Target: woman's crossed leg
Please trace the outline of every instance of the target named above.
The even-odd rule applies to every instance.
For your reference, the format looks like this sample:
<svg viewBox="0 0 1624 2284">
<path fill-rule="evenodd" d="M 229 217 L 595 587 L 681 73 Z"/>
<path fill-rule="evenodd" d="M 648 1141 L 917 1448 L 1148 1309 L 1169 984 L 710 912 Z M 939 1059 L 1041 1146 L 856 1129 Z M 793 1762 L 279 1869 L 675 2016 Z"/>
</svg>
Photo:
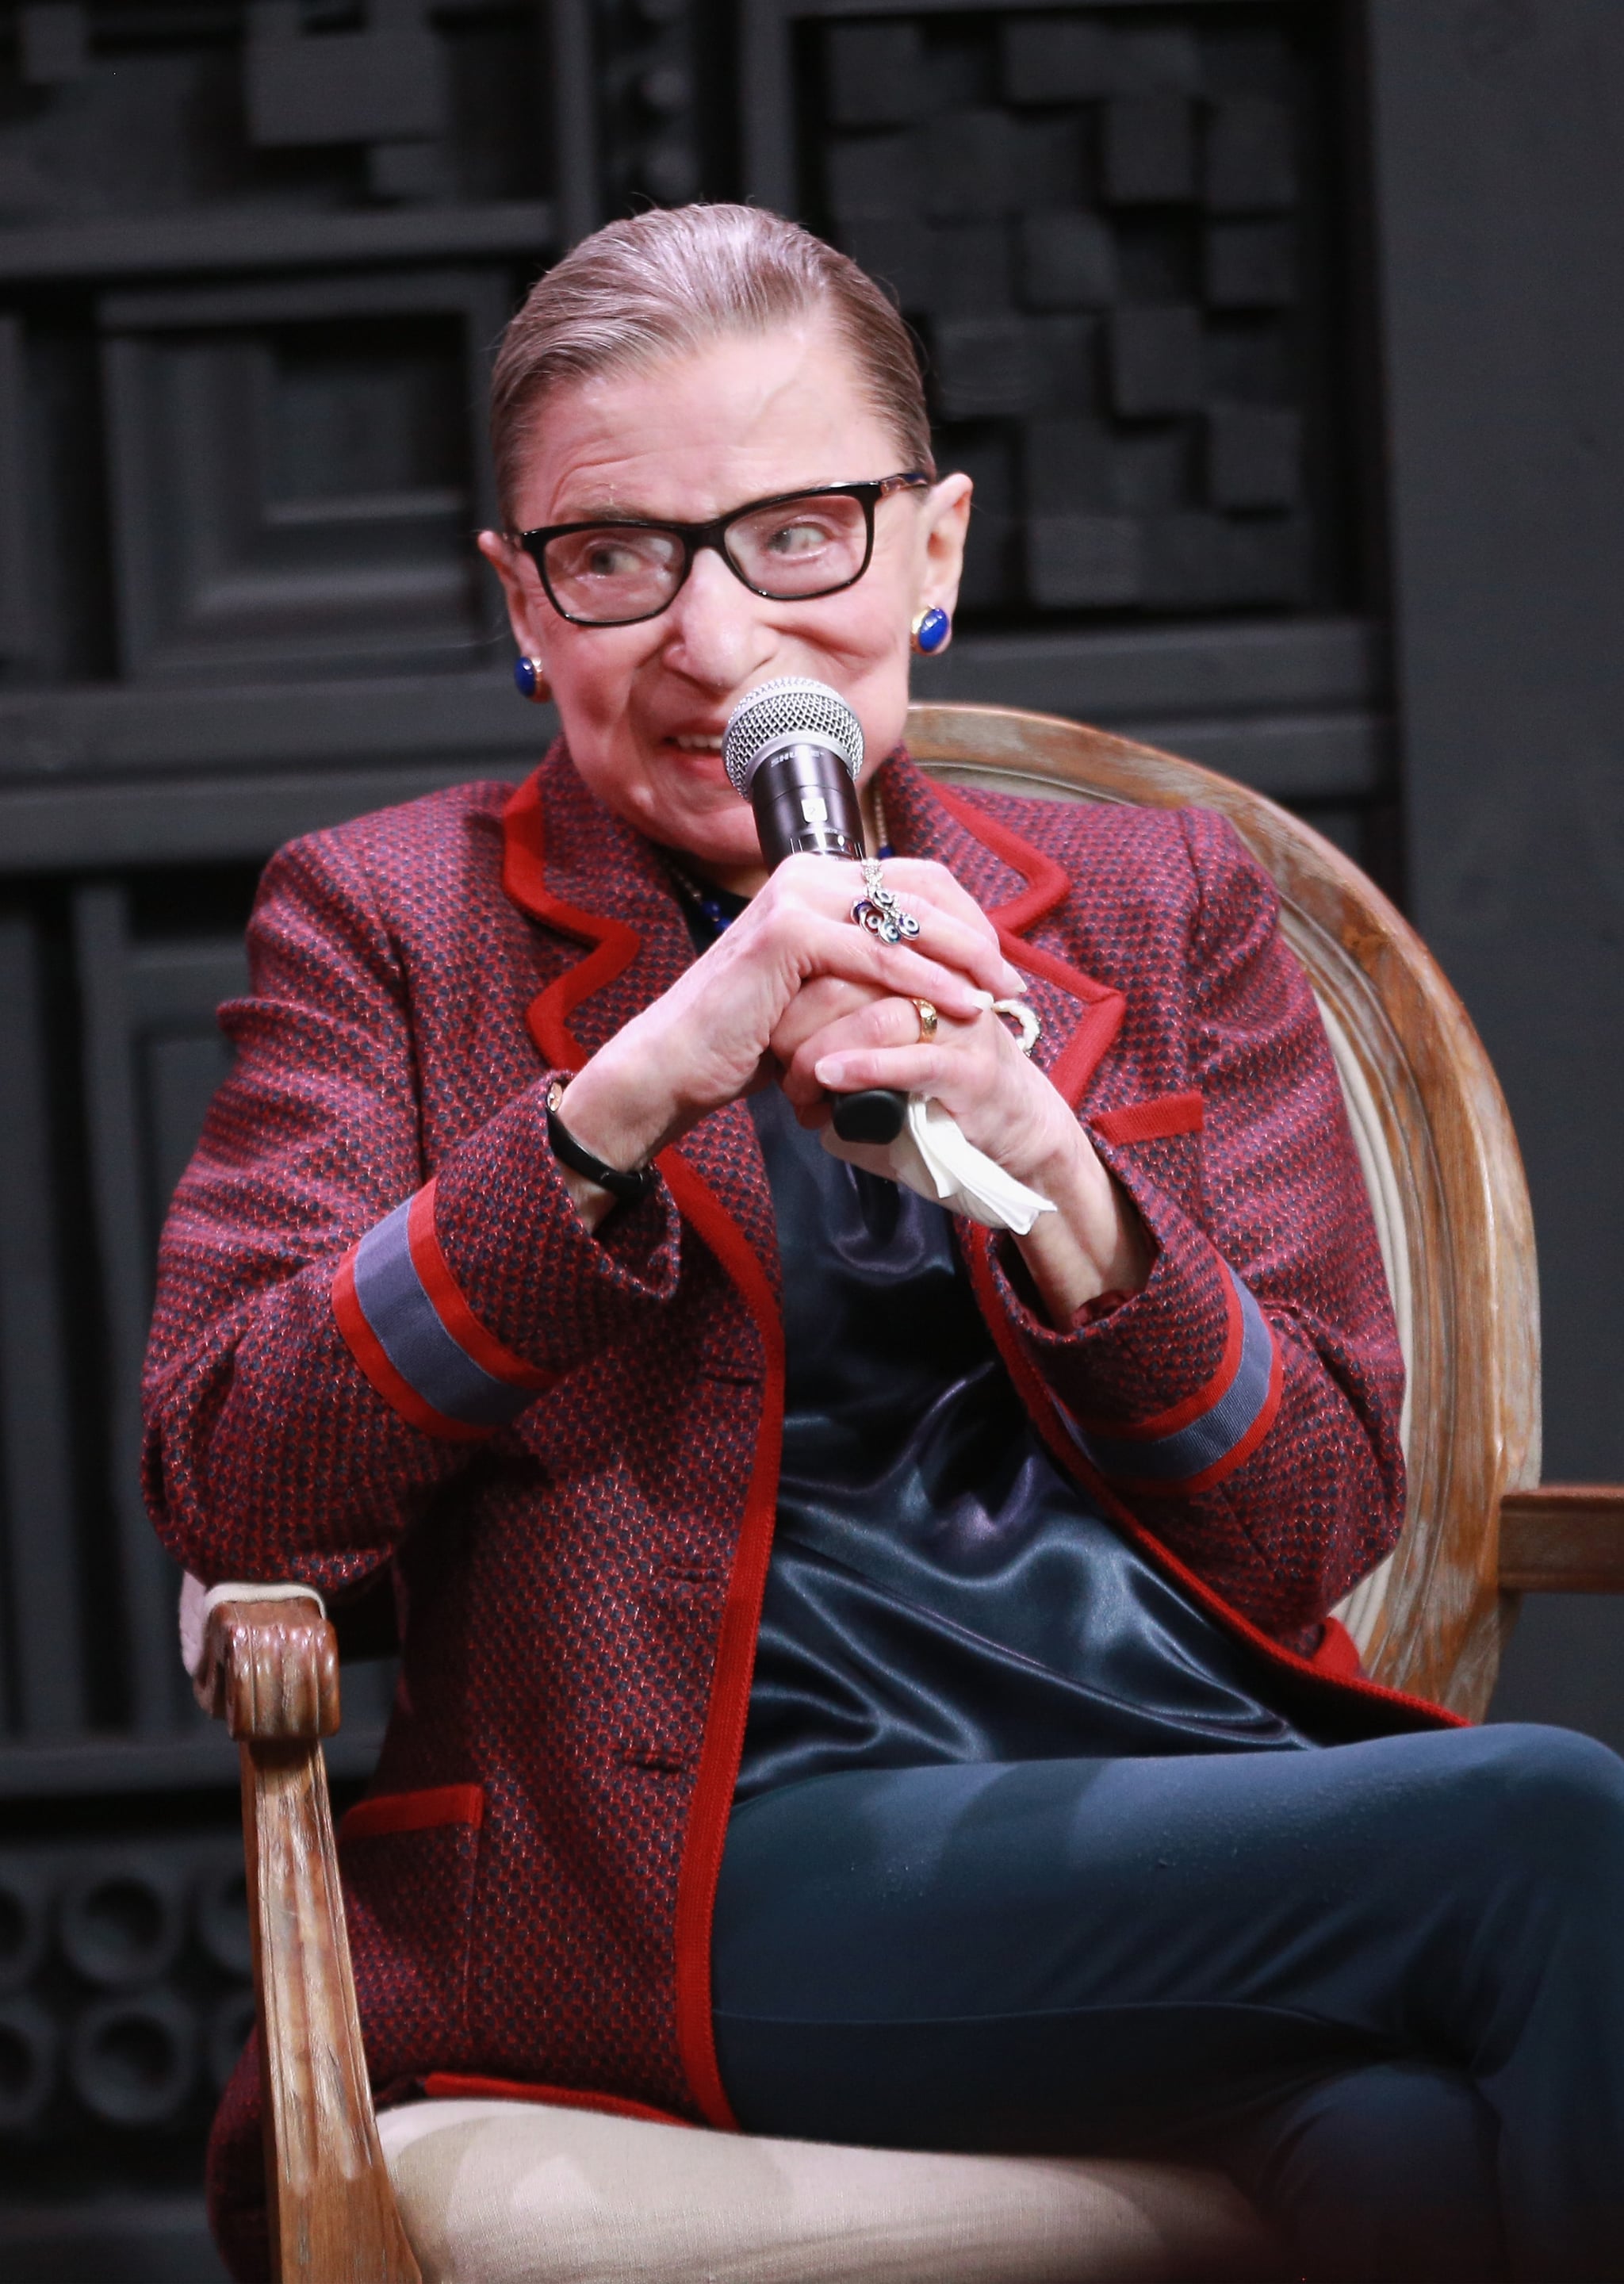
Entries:
<svg viewBox="0 0 1624 2284">
<path fill-rule="evenodd" d="M 1508 1726 L 1408 1736 L 1318 1751 L 961 1765 L 840 1773 L 759 1797 L 736 1812 L 717 1901 L 714 1954 L 716 2028 L 723 2079 L 751 2130 L 894 2145 L 1163 2155 L 1222 2163 L 1269 2216 L 1313 2279 L 1515 2279 L 1584 2284 L 1624 2276 L 1624 1767 L 1602 1746 L 1558 1730 Z"/>
</svg>

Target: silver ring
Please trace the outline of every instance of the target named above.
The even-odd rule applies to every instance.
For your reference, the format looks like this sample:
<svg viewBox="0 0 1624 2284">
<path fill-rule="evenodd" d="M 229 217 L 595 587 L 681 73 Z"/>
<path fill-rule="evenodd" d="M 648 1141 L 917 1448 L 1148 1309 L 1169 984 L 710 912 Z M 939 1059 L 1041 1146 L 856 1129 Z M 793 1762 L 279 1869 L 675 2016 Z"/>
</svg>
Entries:
<svg viewBox="0 0 1624 2284">
<path fill-rule="evenodd" d="M 865 856 L 861 864 L 865 893 L 851 908 L 852 919 L 890 945 L 920 935 L 920 922 L 903 910 L 894 894 L 885 884 L 878 859 Z"/>
<path fill-rule="evenodd" d="M 1009 1018 L 1018 1025 L 1020 1034 L 1018 1044 L 1022 1054 L 1030 1057 L 1042 1032 L 1041 1019 L 1023 997 L 995 999 L 993 1003 L 993 1012 Z"/>
</svg>

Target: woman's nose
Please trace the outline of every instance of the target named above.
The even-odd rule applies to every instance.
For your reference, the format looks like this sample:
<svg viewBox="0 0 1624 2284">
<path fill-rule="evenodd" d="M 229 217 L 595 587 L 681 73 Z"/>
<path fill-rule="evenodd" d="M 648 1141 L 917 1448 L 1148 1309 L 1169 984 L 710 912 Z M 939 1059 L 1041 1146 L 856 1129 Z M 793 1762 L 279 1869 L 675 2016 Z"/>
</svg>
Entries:
<svg viewBox="0 0 1624 2284">
<path fill-rule="evenodd" d="M 735 689 L 768 656 L 771 639 L 761 602 L 734 575 L 715 549 L 699 550 L 687 581 L 669 608 L 671 636 L 667 646 L 668 663 L 694 681 L 720 692 Z"/>
</svg>

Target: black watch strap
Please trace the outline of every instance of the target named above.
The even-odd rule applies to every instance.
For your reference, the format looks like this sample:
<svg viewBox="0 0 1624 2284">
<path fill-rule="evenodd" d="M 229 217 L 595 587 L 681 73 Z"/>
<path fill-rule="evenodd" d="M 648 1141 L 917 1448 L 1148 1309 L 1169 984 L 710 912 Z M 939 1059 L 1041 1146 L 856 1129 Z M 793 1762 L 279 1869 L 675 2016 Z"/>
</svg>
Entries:
<svg viewBox="0 0 1624 2284">
<path fill-rule="evenodd" d="M 557 1111 L 564 1091 L 560 1082 L 554 1081 L 549 1089 L 546 1106 L 549 1141 L 559 1162 L 602 1188 L 621 1203 L 631 1205 L 643 1201 L 655 1179 L 652 1167 L 629 1171 L 615 1169 L 587 1149 L 565 1126 Z"/>
</svg>

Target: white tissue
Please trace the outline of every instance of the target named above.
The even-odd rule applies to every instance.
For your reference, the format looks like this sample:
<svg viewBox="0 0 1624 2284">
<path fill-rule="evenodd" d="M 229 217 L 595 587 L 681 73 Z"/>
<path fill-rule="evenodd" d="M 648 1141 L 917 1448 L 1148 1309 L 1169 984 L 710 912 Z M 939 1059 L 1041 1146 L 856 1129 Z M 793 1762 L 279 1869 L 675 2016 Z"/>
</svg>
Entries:
<svg viewBox="0 0 1624 2284">
<path fill-rule="evenodd" d="M 923 1196 L 991 1229 L 1027 1234 L 1042 1212 L 1055 1210 L 1051 1202 L 1006 1173 L 964 1136 L 954 1117 L 935 1100 L 916 1094 L 909 1098 L 907 1123 L 890 1145 L 847 1143 L 838 1138 L 832 1123 L 822 1130 L 823 1146 L 832 1155 L 868 1171 L 903 1184 Z"/>
</svg>

